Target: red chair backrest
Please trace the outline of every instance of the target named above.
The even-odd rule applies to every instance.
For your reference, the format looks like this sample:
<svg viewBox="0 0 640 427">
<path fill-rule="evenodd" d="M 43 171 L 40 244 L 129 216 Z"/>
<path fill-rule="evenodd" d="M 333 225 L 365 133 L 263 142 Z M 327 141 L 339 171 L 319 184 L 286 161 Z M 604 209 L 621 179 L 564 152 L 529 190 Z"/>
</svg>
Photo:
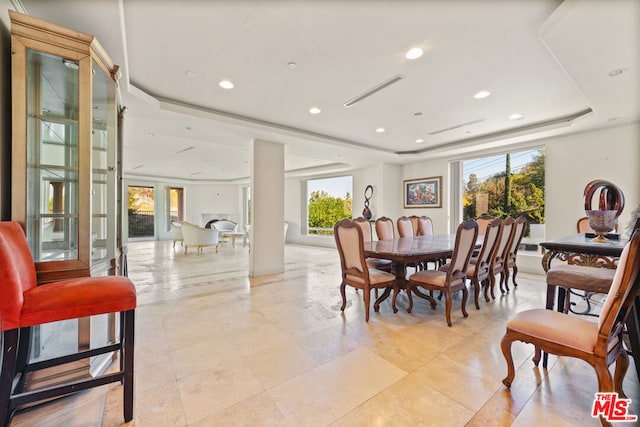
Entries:
<svg viewBox="0 0 640 427">
<path fill-rule="evenodd" d="M 2 321 L 2 330 L 10 330 L 20 327 L 20 319 L 23 302 L 23 293 L 36 286 L 37 282 L 35 267 L 29 246 L 22 228 L 17 222 L 0 222 L 0 314 Z"/>
</svg>

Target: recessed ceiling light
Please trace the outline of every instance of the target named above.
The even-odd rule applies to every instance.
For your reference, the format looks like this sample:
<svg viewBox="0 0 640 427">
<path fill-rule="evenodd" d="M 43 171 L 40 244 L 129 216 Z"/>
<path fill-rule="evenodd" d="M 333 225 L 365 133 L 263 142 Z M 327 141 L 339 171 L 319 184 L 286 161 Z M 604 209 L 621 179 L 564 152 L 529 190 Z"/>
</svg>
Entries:
<svg viewBox="0 0 640 427">
<path fill-rule="evenodd" d="M 234 88 L 234 84 L 231 82 L 227 80 L 223 80 L 219 82 L 219 86 L 225 89 L 230 89 Z"/>
<path fill-rule="evenodd" d="M 423 55 L 423 51 L 422 49 L 418 47 L 413 47 L 415 48 L 412 48 L 405 54 L 406 58 L 411 60 L 416 59 L 422 56 Z"/>
<path fill-rule="evenodd" d="M 186 126 L 186 130 L 189 131 L 193 130 L 192 129 L 192 127 L 190 126 Z"/>
<path fill-rule="evenodd" d="M 416 112 L 415 111 L 414 116 L 420 116 L 424 113 L 420 112 Z"/>
<path fill-rule="evenodd" d="M 519 113 L 515 113 L 509 116 L 510 121 L 511 120 L 520 120 L 524 118 L 525 117 L 521 114 Z"/>
<path fill-rule="evenodd" d="M 321 109 L 317 107 L 312 107 L 309 109 L 309 113 L 312 114 L 317 114 L 321 113 Z"/>
<path fill-rule="evenodd" d="M 491 93 L 491 92 L 483 90 L 476 93 L 473 97 L 476 99 L 480 99 L 488 97 Z"/>
<path fill-rule="evenodd" d="M 297 67 L 297 64 L 294 62 L 289 62 L 287 65 L 288 68 L 293 69 Z"/>
<path fill-rule="evenodd" d="M 422 139 L 416 139 L 415 142 L 418 143 L 422 143 L 425 141 Z"/>
<path fill-rule="evenodd" d="M 617 76 L 621 74 L 627 70 L 624 68 L 618 68 L 620 69 L 615 69 L 609 72 L 608 75 L 612 77 Z"/>
<path fill-rule="evenodd" d="M 377 128 L 375 131 L 378 133 L 382 133 L 386 131 L 386 129 L 381 127 Z"/>
</svg>

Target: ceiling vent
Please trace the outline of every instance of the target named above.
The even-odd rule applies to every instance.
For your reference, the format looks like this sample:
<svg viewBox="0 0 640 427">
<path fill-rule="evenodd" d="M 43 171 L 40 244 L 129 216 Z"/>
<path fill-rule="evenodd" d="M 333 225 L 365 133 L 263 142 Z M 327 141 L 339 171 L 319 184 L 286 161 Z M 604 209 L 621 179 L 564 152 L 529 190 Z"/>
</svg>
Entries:
<svg viewBox="0 0 640 427">
<path fill-rule="evenodd" d="M 365 92 L 360 95 L 353 98 L 345 102 L 343 105 L 348 108 L 370 96 L 391 85 L 405 78 L 406 77 L 400 74 L 398 74 L 377 85 Z"/>
<path fill-rule="evenodd" d="M 480 118 L 469 122 L 462 123 L 457 125 L 442 129 L 432 132 L 429 133 L 429 135 L 435 135 L 449 131 L 461 128 L 467 126 L 483 122 L 486 120 L 484 118 Z"/>
<path fill-rule="evenodd" d="M 183 149 L 176 152 L 176 154 L 184 153 L 184 152 L 192 150 L 196 147 L 192 146 L 189 146 L 189 147 Z"/>
</svg>

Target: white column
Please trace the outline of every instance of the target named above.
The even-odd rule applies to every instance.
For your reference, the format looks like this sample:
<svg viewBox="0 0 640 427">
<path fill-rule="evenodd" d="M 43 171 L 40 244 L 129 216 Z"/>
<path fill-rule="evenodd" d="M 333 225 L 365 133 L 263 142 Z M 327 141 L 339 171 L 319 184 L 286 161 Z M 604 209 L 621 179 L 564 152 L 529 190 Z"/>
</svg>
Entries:
<svg viewBox="0 0 640 427">
<path fill-rule="evenodd" d="M 249 271 L 251 277 L 280 273 L 284 271 L 284 144 L 259 140 L 253 140 L 253 145 L 251 172 L 251 245 Z"/>
</svg>

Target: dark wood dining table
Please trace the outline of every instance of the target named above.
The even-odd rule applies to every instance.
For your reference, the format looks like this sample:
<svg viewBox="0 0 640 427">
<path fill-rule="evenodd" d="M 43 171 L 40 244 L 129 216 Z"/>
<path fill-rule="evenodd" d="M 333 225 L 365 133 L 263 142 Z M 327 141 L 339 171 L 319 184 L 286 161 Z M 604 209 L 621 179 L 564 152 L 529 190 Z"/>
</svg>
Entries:
<svg viewBox="0 0 640 427">
<path fill-rule="evenodd" d="M 608 242 L 600 243 L 592 241 L 593 236 L 582 233 L 578 233 L 554 240 L 541 243 L 541 246 L 546 250 L 542 260 L 542 266 L 545 272 L 549 270 L 553 260 L 565 261 L 574 264 L 586 266 L 608 268 L 616 268 L 618 260 L 628 240 L 624 239 L 612 239 Z M 640 380 L 640 331 L 640 298 L 636 297 L 634 308 L 627 319 L 627 328 L 632 353 L 636 367 L 637 375 Z M 546 301 L 546 308 L 551 309 L 564 307 L 565 289 L 556 290 L 556 286 L 547 284 Z M 547 356 L 546 353 L 543 357 L 543 367 L 547 368 Z M 575 289 L 580 289 L 577 283 Z M 556 307 L 556 292 L 558 301 Z"/>
<path fill-rule="evenodd" d="M 400 290 L 406 288 L 406 265 L 414 263 L 436 261 L 451 257 L 454 247 L 456 234 L 438 234 L 434 235 L 398 238 L 391 240 L 379 240 L 364 243 L 364 256 L 392 260 L 392 272 L 396 278 L 392 300 L 392 310 L 396 312 L 396 298 Z M 378 307 L 380 303 L 390 296 L 391 289 L 387 288 L 375 302 L 374 307 Z M 479 236 L 476 246 L 480 246 L 482 242 L 482 236 Z"/>
</svg>

